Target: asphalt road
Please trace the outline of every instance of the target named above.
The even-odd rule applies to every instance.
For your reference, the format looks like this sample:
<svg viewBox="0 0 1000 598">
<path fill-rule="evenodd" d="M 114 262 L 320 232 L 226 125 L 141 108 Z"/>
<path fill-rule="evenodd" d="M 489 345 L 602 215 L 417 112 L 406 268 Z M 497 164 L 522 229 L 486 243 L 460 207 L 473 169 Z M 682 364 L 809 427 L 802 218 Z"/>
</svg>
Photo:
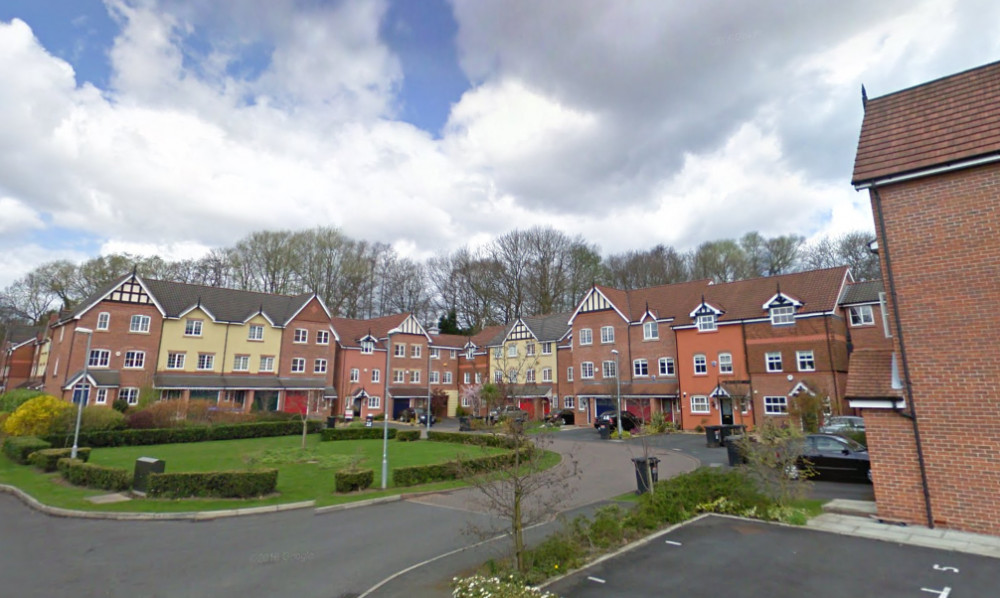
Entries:
<svg viewBox="0 0 1000 598">
<path fill-rule="evenodd" d="M 1000 563 L 997 559 L 845 536 L 816 531 L 715 516 L 710 516 L 673 530 L 647 543 L 559 581 L 545 588 L 561 596 L 576 598 L 627 596 L 634 598 L 661 598 L 666 595 L 693 598 L 833 598 L 856 597 L 900 598 L 948 598 L 996 596 L 1000 582 Z"/>
</svg>

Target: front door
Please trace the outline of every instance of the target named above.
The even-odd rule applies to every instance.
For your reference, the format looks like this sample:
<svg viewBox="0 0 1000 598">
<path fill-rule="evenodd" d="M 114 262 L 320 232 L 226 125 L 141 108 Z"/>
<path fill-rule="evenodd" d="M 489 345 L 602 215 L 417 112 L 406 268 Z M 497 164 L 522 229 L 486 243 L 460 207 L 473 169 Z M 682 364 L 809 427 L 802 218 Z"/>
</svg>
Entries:
<svg viewBox="0 0 1000 598">
<path fill-rule="evenodd" d="M 734 424 L 732 398 L 718 398 L 719 402 L 721 415 L 721 425 L 730 425 Z"/>
</svg>

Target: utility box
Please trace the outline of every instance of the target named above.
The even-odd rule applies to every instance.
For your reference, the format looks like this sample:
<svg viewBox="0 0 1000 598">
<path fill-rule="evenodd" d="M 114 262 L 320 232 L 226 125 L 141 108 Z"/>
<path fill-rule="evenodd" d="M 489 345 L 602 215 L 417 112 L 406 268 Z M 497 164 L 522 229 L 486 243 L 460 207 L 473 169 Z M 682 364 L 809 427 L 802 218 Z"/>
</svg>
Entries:
<svg viewBox="0 0 1000 598">
<path fill-rule="evenodd" d="M 149 475 L 152 473 L 163 473 L 165 470 L 165 462 L 155 458 L 145 457 L 141 457 L 136 460 L 134 472 L 133 485 L 133 491 L 144 494 L 146 493 L 148 487 Z"/>
<path fill-rule="evenodd" d="M 367 415 L 365 419 L 365 428 L 369 428 L 373 427 L 373 416 L 371 415 Z"/>
</svg>

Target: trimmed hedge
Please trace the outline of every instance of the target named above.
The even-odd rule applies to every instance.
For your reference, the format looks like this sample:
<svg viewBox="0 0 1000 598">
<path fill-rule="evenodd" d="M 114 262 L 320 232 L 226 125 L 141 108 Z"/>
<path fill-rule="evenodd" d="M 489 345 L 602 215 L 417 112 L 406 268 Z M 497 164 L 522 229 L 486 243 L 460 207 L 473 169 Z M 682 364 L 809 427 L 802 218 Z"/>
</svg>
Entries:
<svg viewBox="0 0 1000 598">
<path fill-rule="evenodd" d="M 62 458 L 58 460 L 57 467 L 63 477 L 69 482 L 74 485 L 113 491 L 122 491 L 130 489 L 132 482 L 132 473 L 125 469 L 103 466 L 87 463 L 79 459 Z"/>
<path fill-rule="evenodd" d="M 484 434 L 475 434 L 448 432 L 432 432 L 428 432 L 428 440 L 440 442 L 465 444 L 513 449 L 516 445 L 516 441 L 509 437 L 500 435 Z"/>
<path fill-rule="evenodd" d="M 277 468 L 247 471 L 197 472 L 175 473 L 151 473 L 148 480 L 147 495 L 151 497 L 181 498 L 192 497 L 237 498 L 252 498 L 272 493 L 276 490 L 278 474 Z"/>
<path fill-rule="evenodd" d="M 420 438 L 420 430 L 400 430 L 395 435 L 395 439 L 402 442 L 418 441 Z"/>
<path fill-rule="evenodd" d="M 321 431 L 321 441 L 328 441 L 355 440 L 362 439 L 379 439 L 383 438 L 383 429 L 374 427 L 370 428 L 364 427 L 344 427 L 340 428 L 328 428 Z M 394 427 L 387 430 L 389 439 L 396 438 L 398 432 Z"/>
<path fill-rule="evenodd" d="M 36 437 L 32 436 L 24 436 L 22 437 L 8 437 L 3 444 L 3 451 L 6 456 L 17 463 L 22 464 L 29 464 L 29 459 L 31 454 L 37 451 L 51 448 L 52 444 Z"/>
<path fill-rule="evenodd" d="M 301 421 L 286 421 L 282 422 L 263 422 L 170 428 L 113 430 L 87 433 L 81 433 L 79 443 L 95 448 L 181 443 L 297 435 L 302 433 Z M 48 435 L 44 439 L 56 447 L 65 447 L 72 444 L 72 435 Z M 308 421 L 308 431 L 312 433 L 319 432 L 323 426 L 321 421 Z"/>
<path fill-rule="evenodd" d="M 63 458 L 69 458 L 72 452 L 72 448 L 50 448 L 36 451 L 30 455 L 29 459 L 30 463 L 46 472 L 51 472 L 56 471 L 59 460 Z M 77 453 L 77 458 L 85 463 L 89 460 L 91 449 L 87 447 L 79 447 Z"/>
<path fill-rule="evenodd" d="M 473 475 L 506 467 L 513 464 L 516 453 L 488 456 L 471 459 L 466 459 L 439 464 L 397 468 L 393 473 L 394 485 L 402 487 L 412 486 L 435 482 L 459 479 L 467 475 Z M 522 450 L 523 457 L 528 450 Z"/>
<path fill-rule="evenodd" d="M 372 469 L 356 471 L 341 471 L 335 473 L 336 493 L 344 493 L 363 490 L 369 488 L 373 483 L 375 477 Z"/>
</svg>

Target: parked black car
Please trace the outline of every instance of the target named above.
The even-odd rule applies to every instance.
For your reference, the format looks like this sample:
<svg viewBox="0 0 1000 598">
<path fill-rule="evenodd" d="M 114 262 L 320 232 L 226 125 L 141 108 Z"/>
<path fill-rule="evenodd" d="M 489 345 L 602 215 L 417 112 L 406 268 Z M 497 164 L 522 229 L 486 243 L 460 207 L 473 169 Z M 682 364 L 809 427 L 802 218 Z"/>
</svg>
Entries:
<svg viewBox="0 0 1000 598">
<path fill-rule="evenodd" d="M 796 477 L 801 469 L 809 468 L 814 471 L 817 477 L 864 480 L 871 483 L 871 471 L 869 455 L 866 447 L 855 441 L 835 434 L 812 434 L 807 436 L 800 445 L 800 454 L 795 470 L 789 472 L 789 476 Z"/>
<path fill-rule="evenodd" d="M 410 422 L 415 420 L 420 424 L 426 424 L 426 414 L 424 408 L 405 408 L 399 415 L 398 420 L 402 422 Z M 431 425 L 437 423 L 436 415 L 431 414 Z"/>
<path fill-rule="evenodd" d="M 609 411 L 604 413 L 597 418 L 594 423 L 595 429 L 599 429 L 602 424 L 607 425 L 610 430 L 617 430 L 617 414 L 613 411 Z M 638 417 L 627 411 L 622 411 L 622 427 L 623 431 L 631 431 L 640 427 L 641 423 Z"/>
<path fill-rule="evenodd" d="M 545 418 L 548 423 L 559 425 L 573 425 L 575 422 L 575 412 L 571 409 L 563 409 L 559 411 L 551 413 Z"/>
<path fill-rule="evenodd" d="M 528 412 L 514 405 L 505 405 L 496 408 L 489 412 L 487 419 L 489 423 L 496 423 L 503 420 L 512 419 L 517 422 L 524 422 L 528 420 L 529 416 Z"/>
</svg>

